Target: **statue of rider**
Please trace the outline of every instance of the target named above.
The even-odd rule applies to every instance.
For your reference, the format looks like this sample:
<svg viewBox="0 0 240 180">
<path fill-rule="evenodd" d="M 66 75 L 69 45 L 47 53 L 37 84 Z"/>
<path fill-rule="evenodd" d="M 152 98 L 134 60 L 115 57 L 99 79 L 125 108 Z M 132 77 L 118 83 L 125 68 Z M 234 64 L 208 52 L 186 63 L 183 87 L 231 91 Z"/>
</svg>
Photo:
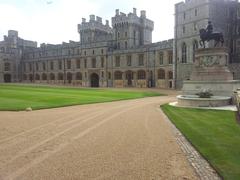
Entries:
<svg viewBox="0 0 240 180">
<path fill-rule="evenodd" d="M 208 21 L 208 24 L 206 30 L 207 34 L 210 35 L 213 33 L 213 26 L 211 22 L 212 21 Z"/>
</svg>

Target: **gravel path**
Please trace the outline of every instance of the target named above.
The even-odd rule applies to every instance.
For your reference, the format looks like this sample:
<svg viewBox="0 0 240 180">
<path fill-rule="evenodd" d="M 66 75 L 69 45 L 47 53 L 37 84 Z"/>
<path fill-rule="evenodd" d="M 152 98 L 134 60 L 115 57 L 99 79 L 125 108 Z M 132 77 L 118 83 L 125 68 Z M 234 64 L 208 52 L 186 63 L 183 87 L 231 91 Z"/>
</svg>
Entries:
<svg viewBox="0 0 240 180">
<path fill-rule="evenodd" d="M 25 180 L 38 180 L 42 179 L 47 180 L 62 180 L 71 179 L 77 180 L 100 179 L 141 180 L 174 179 L 198 179 L 193 169 L 177 143 L 171 128 L 171 125 L 165 121 L 163 116 L 158 109 L 160 104 L 166 103 L 175 100 L 175 97 L 165 96 L 107 103 L 78 106 L 28 112 L 0 112 L 0 180 L 16 179 Z"/>
</svg>

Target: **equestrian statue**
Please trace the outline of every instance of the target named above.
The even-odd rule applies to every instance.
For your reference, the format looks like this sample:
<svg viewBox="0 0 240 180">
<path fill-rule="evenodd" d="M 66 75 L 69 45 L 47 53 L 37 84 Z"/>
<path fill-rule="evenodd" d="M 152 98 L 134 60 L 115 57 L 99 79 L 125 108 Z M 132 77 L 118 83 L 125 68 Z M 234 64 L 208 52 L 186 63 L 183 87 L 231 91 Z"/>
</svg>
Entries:
<svg viewBox="0 0 240 180">
<path fill-rule="evenodd" d="M 200 39 L 201 39 L 199 42 L 201 46 L 201 47 L 205 48 L 205 44 L 206 40 L 208 42 L 212 40 L 216 41 L 215 42 L 214 48 L 215 47 L 221 42 L 221 46 L 223 46 L 224 41 L 223 34 L 219 32 L 213 32 L 213 26 L 210 20 L 208 23 L 208 25 L 206 29 L 200 29 L 199 31 L 200 35 Z"/>
</svg>

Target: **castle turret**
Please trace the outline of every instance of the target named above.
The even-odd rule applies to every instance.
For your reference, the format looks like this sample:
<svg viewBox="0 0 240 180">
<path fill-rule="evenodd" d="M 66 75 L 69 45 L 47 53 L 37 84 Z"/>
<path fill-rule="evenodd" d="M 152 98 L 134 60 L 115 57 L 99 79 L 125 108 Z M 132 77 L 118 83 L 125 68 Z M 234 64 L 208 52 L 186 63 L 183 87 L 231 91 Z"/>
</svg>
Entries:
<svg viewBox="0 0 240 180">
<path fill-rule="evenodd" d="M 102 18 L 98 16 L 92 15 L 90 15 L 89 23 L 88 21 L 87 23 L 85 18 L 82 18 L 82 23 L 78 25 L 78 31 L 80 35 L 80 42 L 83 44 L 87 44 L 101 41 L 105 41 L 110 40 L 110 39 L 112 36 L 112 29 L 109 25 L 109 21 L 106 21 L 106 25 L 102 23 Z"/>
<path fill-rule="evenodd" d="M 118 49 L 124 49 L 137 47 L 143 45 L 150 44 L 152 41 L 152 32 L 154 28 L 154 22 L 146 18 L 146 11 L 141 11 L 141 14 L 139 18 L 137 15 L 137 9 L 133 7 L 133 12 L 132 12 L 127 15 L 126 14 L 121 12 L 117 9 L 114 17 L 112 17 L 112 24 L 115 42 Z"/>
</svg>

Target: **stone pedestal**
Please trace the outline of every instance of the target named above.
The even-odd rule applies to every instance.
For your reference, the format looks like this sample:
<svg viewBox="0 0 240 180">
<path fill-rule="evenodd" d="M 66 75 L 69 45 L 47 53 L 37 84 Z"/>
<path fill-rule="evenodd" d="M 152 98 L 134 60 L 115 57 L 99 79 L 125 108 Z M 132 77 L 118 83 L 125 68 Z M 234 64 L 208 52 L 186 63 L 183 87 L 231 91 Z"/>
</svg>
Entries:
<svg viewBox="0 0 240 180">
<path fill-rule="evenodd" d="M 193 70 L 189 81 L 184 81 L 183 88 L 183 94 L 193 95 L 200 92 L 205 89 L 210 91 L 216 96 L 232 96 L 235 90 L 240 87 L 240 81 L 233 81 L 233 75 L 228 68 L 228 57 L 229 57 L 227 48 L 207 48 L 205 49 L 198 49 L 195 54 L 195 62 Z"/>
</svg>

